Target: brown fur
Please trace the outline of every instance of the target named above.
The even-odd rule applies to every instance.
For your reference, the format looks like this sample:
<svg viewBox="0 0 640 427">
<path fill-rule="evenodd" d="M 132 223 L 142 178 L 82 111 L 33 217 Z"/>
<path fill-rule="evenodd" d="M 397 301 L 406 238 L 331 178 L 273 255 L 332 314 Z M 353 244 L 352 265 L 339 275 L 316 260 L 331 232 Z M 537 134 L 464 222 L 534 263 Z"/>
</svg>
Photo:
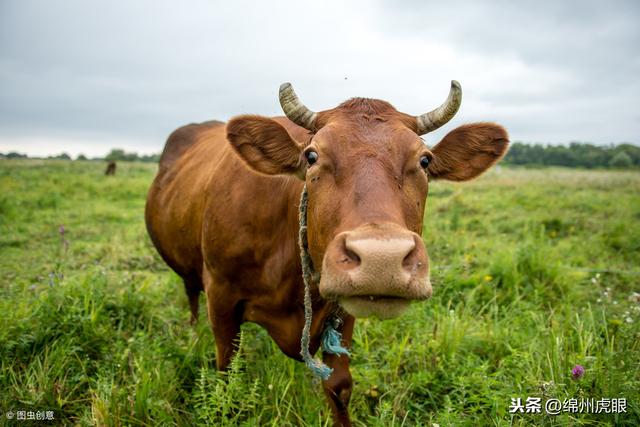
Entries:
<svg viewBox="0 0 640 427">
<path fill-rule="evenodd" d="M 223 125 L 223 122 L 213 120 L 201 123 L 193 123 L 182 127 L 173 132 L 169 137 L 162 153 L 159 161 L 161 169 L 167 169 L 192 145 L 197 141 L 197 135 L 205 129 Z"/>
<path fill-rule="evenodd" d="M 109 162 L 105 171 L 105 175 L 107 176 L 111 176 L 115 175 L 117 166 L 115 161 L 109 161 Z"/>
<path fill-rule="evenodd" d="M 486 124 L 467 125 L 452 131 L 431 152 L 415 133 L 415 125 L 408 115 L 398 112 L 384 101 L 355 98 L 319 114 L 317 131 L 314 135 L 284 118 L 242 116 L 232 119 L 225 127 L 220 124 L 189 125 L 174 132 L 167 142 L 158 174 L 149 192 L 145 214 L 149 234 L 162 257 L 184 280 L 192 311 L 192 322 L 197 319 L 198 295 L 201 289 L 206 293 L 208 315 L 216 340 L 218 369 L 225 369 L 230 362 L 241 323 L 247 321 L 262 325 L 286 355 L 300 360 L 300 338 L 304 320 L 302 275 L 297 243 L 299 198 L 305 178 L 309 194 L 309 247 L 314 266 L 320 270 L 327 249 L 337 234 L 368 224 L 375 229 L 379 223 L 421 235 L 428 184 L 427 175 L 418 165 L 422 155 L 433 157 L 427 174 L 436 178 L 463 180 L 476 176 L 500 158 L 506 149 L 506 133 L 498 125 Z M 348 357 L 324 354 L 323 358 L 335 371 L 323 385 L 337 425 L 350 425 L 347 408 L 352 387 Z M 330 313 L 338 313 L 336 303 L 321 297 L 315 284 L 312 289 L 314 315 L 311 330 L 311 354 L 317 351 L 323 325 Z M 355 318 L 343 312 L 343 345 L 350 346 Z M 312 149 L 319 154 L 319 162 L 307 168 L 303 152 Z"/>
</svg>

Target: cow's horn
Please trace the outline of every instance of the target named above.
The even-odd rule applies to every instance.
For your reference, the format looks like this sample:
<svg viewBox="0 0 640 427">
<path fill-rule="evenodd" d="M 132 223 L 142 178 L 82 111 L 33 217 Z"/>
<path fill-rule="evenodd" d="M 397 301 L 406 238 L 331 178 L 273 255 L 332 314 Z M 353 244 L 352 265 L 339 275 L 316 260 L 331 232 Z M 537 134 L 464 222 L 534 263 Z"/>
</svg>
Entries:
<svg viewBox="0 0 640 427">
<path fill-rule="evenodd" d="M 290 83 L 286 82 L 281 85 L 279 91 L 279 98 L 282 109 L 286 116 L 292 121 L 298 125 L 310 130 L 314 130 L 314 125 L 317 115 L 316 113 L 308 109 L 298 98 Z"/>
<path fill-rule="evenodd" d="M 462 93 L 460 84 L 456 81 L 452 79 L 450 91 L 448 97 L 444 103 L 435 109 L 429 112 L 416 117 L 417 127 L 417 134 L 422 135 L 435 130 L 442 126 L 452 119 L 460 107 L 462 98 Z"/>
</svg>

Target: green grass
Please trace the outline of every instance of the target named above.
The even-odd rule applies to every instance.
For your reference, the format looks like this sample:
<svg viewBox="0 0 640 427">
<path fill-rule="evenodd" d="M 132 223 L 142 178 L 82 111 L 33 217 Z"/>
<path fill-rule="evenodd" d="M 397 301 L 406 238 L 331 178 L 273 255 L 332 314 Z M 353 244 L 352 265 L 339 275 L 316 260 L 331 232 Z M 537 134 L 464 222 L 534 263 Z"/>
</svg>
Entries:
<svg viewBox="0 0 640 427">
<path fill-rule="evenodd" d="M 530 170 L 502 168 L 468 184 L 432 183 L 423 234 L 432 259 L 433 300 L 413 306 L 405 316 L 390 321 L 358 320 L 354 335 L 352 370 L 355 383 L 350 409 L 356 426 L 423 425 L 640 425 L 640 304 L 628 298 L 640 288 L 640 172 L 587 171 L 554 169 Z M 242 351 L 227 374 L 216 373 L 213 338 L 204 315 L 195 329 L 188 326 L 189 311 L 181 282 L 160 260 L 147 237 L 143 219 L 145 194 L 155 172 L 154 164 L 120 163 L 117 177 L 104 177 L 102 163 L 51 161 L 1 161 L 0 172 L 0 410 L 53 410 L 59 422 L 82 425 L 274 425 L 330 425 L 330 414 L 319 384 L 302 365 L 285 357 L 257 325 L 243 325 Z M 626 414 L 508 414 L 512 397 L 571 398 L 627 398 Z M 580 380 L 571 379 L 571 369 L 579 363 L 587 370 Z"/>
</svg>

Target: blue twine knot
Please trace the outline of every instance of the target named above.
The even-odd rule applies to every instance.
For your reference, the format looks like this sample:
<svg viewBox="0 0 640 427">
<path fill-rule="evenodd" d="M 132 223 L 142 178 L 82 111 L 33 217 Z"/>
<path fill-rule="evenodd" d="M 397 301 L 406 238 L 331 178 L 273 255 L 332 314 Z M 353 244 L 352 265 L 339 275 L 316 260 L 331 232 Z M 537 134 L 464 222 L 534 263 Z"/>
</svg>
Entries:
<svg viewBox="0 0 640 427">
<path fill-rule="evenodd" d="M 342 346 L 341 339 L 342 337 L 340 332 L 335 329 L 337 326 L 328 321 L 323 332 L 321 340 L 322 347 L 324 352 L 331 354 L 339 355 L 344 354 L 350 356 L 349 352 L 346 348 Z M 340 320 L 336 318 L 334 322 Z"/>
</svg>

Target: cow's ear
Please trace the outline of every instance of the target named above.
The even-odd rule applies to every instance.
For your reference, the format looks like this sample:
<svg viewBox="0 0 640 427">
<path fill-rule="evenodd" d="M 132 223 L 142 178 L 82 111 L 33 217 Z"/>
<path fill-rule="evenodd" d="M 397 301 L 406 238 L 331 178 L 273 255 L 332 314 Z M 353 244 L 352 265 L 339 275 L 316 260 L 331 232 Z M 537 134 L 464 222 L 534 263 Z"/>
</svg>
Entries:
<svg viewBox="0 0 640 427">
<path fill-rule="evenodd" d="M 302 146 L 293 140 L 285 128 L 274 120 L 265 117 L 252 115 L 234 117 L 226 126 L 227 138 L 234 149 L 251 168 L 259 172 L 270 175 L 283 174 L 293 174 L 303 179 L 306 168 L 306 164 L 302 155 Z"/>
<path fill-rule="evenodd" d="M 475 123 L 461 126 L 448 133 L 432 150 L 433 156 L 427 170 L 430 177 L 437 179 L 443 179 L 455 181 L 465 181 L 476 177 L 485 171 L 499 160 L 505 153 L 509 144 L 507 131 L 502 127 L 493 123 Z"/>
</svg>

